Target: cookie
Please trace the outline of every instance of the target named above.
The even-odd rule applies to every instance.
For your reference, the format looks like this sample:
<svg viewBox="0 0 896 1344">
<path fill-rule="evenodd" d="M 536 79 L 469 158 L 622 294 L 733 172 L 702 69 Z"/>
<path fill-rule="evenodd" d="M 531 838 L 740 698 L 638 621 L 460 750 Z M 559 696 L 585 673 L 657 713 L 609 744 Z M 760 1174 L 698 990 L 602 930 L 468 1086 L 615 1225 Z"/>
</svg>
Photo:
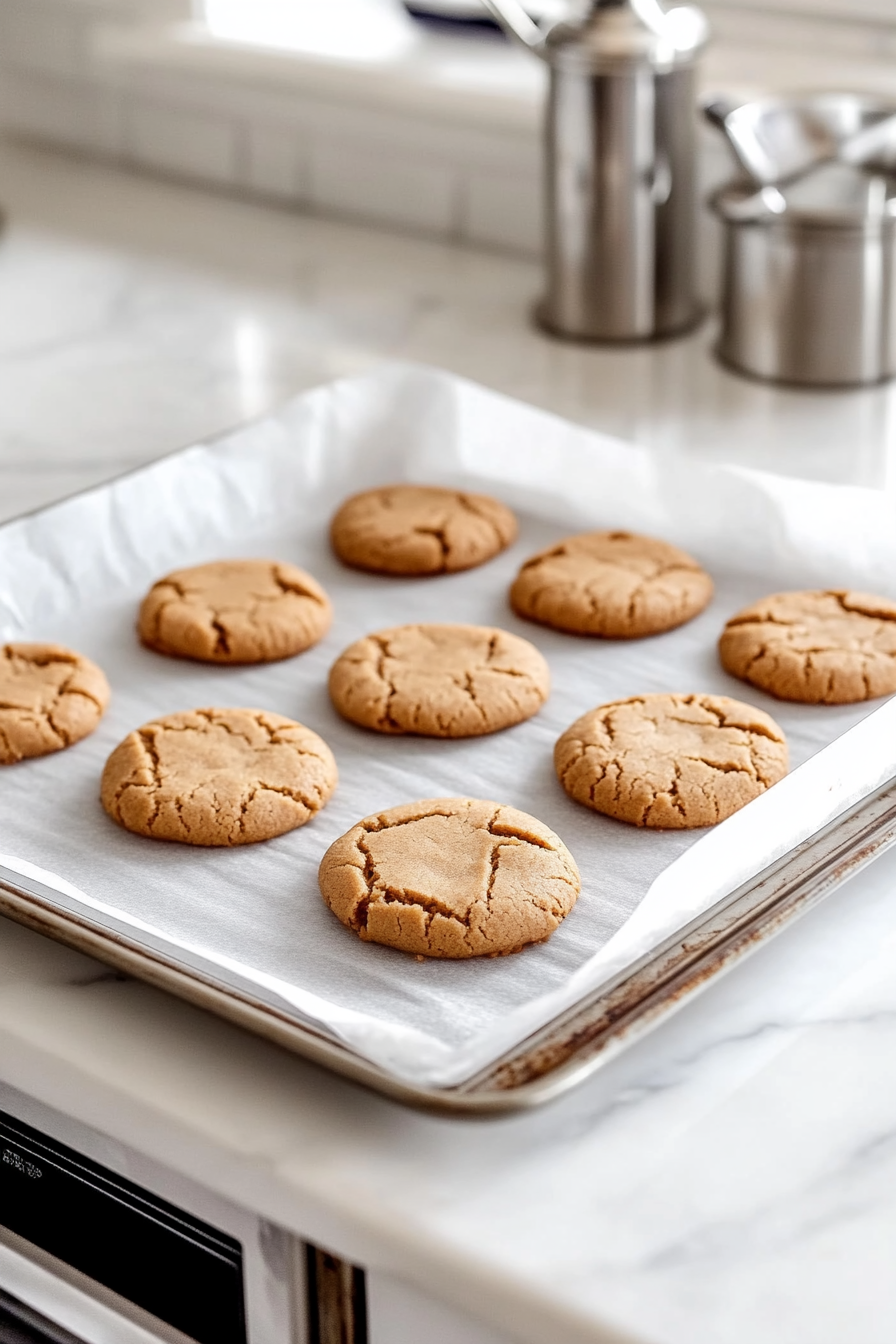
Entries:
<svg viewBox="0 0 896 1344">
<path fill-rule="evenodd" d="M 464 570 L 480 565 L 507 547 L 517 536 L 517 522 L 512 512 L 498 501 L 487 496 L 437 487 L 394 485 L 367 491 L 349 498 L 339 509 L 331 524 L 331 542 L 338 557 L 352 567 L 383 574 L 410 576 L 427 576 Z"/>
<path fill-rule="evenodd" d="M 214 663 L 247 664 L 273 661 L 296 655 L 318 642 L 329 628 L 333 613 L 327 594 L 310 575 L 290 564 L 265 560 L 245 559 L 213 562 L 174 572 L 155 583 L 141 605 L 138 623 L 139 638 L 149 647 L 163 654 Z"/>
<path fill-rule="evenodd" d="M 337 768 L 331 751 L 321 737 L 299 723 L 267 711 L 248 709 L 203 709 L 159 718 L 130 733 L 110 755 L 102 775 L 101 800 L 106 812 L 123 827 L 139 835 L 201 846 L 235 846 L 273 838 L 308 822 L 329 801 L 337 783 Z"/>
<path fill-rule="evenodd" d="M 705 608 L 714 592 L 711 578 L 690 555 L 665 542 L 620 531 L 588 533 L 570 537 L 533 556 L 523 565 L 509 592 L 512 609 L 520 616 L 565 632 L 616 639 L 641 637 L 669 630 L 689 621 Z"/>
<path fill-rule="evenodd" d="M 844 704 L 896 693 L 896 602 L 862 593 L 832 590 L 774 594 L 742 610 L 728 621 L 719 643 L 720 660 L 727 672 L 781 699 L 812 704 Z"/>
<path fill-rule="evenodd" d="M 345 718 L 364 727 L 388 734 L 411 733 L 430 737 L 457 738 L 485 735 L 516 724 L 534 715 L 549 696 L 550 674 L 546 661 L 532 643 L 497 628 L 446 624 L 415 624 L 383 630 L 360 639 L 346 649 L 332 667 L 329 678 L 330 694 L 335 708 Z"/>
<path fill-rule="evenodd" d="M 722 821 L 785 776 L 789 757 L 784 733 L 771 717 L 754 707 L 723 696 L 700 694 L 651 694 L 602 705 L 579 718 L 557 741 L 554 757 L 557 774 L 568 796 L 602 814 L 639 826 L 662 829 L 685 829 L 707 826 Z"/>
<path fill-rule="evenodd" d="M 36 643 L 11 643 L 0 647 L 0 765 L 7 765 L 67 748 L 92 733 L 101 719 L 110 698 L 109 685 L 101 669 L 90 660 L 61 646 Z"/>
<path fill-rule="evenodd" d="M 422 956 L 453 959 L 507 954 L 548 938 L 573 907 L 581 889 L 577 866 L 563 842 L 541 822 L 509 806 L 466 798 L 446 798 L 406 804 L 363 819 L 329 848 L 320 865 L 319 882 L 324 901 L 339 919 L 362 938 Z"/>
</svg>

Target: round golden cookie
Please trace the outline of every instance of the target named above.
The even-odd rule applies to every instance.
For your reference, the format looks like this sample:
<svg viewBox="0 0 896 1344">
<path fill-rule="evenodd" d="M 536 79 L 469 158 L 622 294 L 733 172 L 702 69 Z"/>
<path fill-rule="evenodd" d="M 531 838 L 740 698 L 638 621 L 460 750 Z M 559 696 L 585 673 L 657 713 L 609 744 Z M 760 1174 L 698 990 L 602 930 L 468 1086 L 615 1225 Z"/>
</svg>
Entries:
<svg viewBox="0 0 896 1344">
<path fill-rule="evenodd" d="M 634 638 L 663 632 L 689 621 L 704 609 L 713 595 L 712 579 L 691 556 L 668 543 L 622 531 L 586 533 L 570 537 L 526 560 L 510 590 L 511 607 L 518 615 L 565 632 L 609 638 Z"/>
<path fill-rule="evenodd" d="M 719 643 L 720 660 L 727 671 L 781 699 L 813 704 L 838 704 L 856 702 L 896 692 L 896 604 L 888 599 L 846 591 L 808 591 L 774 594 L 741 611 L 727 622 Z"/>
<path fill-rule="evenodd" d="M 345 718 L 364 727 L 388 734 L 412 734 L 441 738 L 459 738 L 484 735 L 519 723 L 535 714 L 549 696 L 550 670 L 541 653 L 528 641 L 497 628 L 447 624 L 414 624 L 379 631 L 355 642 L 342 653 L 331 669 L 328 685 L 334 706 Z"/>
<path fill-rule="evenodd" d="M 425 576 L 464 570 L 483 564 L 508 546 L 517 536 L 517 519 L 505 505 L 488 496 L 431 486 L 393 485 L 366 491 L 349 498 L 336 513 L 330 526 L 333 549 L 344 563 L 359 569 L 390 575 Z"/>
<path fill-rule="evenodd" d="M 341 921 L 363 939 L 419 955 L 455 959 L 506 954 L 547 939 L 573 907 L 581 889 L 578 869 L 566 846 L 549 828 L 521 811 L 492 802 L 461 798 L 446 798 L 406 804 L 363 819 L 329 848 L 320 865 L 319 884 L 325 902 Z"/>
<path fill-rule="evenodd" d="M 138 630 L 142 642 L 159 653 L 214 663 L 247 664 L 279 660 L 299 653 L 318 642 L 329 628 L 333 613 L 327 594 L 311 576 L 291 564 L 266 560 L 244 559 L 213 562 L 173 572 L 154 584 L 139 609 Z"/>
<path fill-rule="evenodd" d="M 10 643 L 0 647 L 0 765 L 7 765 L 67 748 L 92 733 L 100 721 L 110 698 L 110 687 L 102 670 L 90 660 L 61 646 L 36 643 Z"/>
<path fill-rule="evenodd" d="M 639 826 L 662 829 L 685 829 L 707 826 L 722 821 L 784 777 L 787 772 L 788 752 L 784 733 L 770 716 L 751 706 L 723 696 L 703 694 L 651 694 L 605 704 L 583 715 L 557 741 L 554 756 L 556 772 L 569 797 L 603 814 Z"/>
<path fill-rule="evenodd" d="M 327 803 L 337 784 L 337 769 L 331 750 L 319 736 L 301 724 L 263 710 L 214 708 L 174 714 L 150 722 L 128 735 L 110 755 L 102 776 L 101 799 L 106 812 L 124 828 L 143 836 L 201 846 L 234 846 L 270 839 L 305 824 Z"/>
</svg>

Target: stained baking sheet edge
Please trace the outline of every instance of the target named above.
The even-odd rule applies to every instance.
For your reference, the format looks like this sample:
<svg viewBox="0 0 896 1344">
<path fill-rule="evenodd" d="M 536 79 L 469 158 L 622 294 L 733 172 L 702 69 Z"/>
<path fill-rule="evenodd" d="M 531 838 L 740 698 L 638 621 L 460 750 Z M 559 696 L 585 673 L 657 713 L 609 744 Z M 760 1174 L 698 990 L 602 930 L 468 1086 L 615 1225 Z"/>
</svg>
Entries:
<svg viewBox="0 0 896 1344">
<path fill-rule="evenodd" d="M 0 866 L 0 913 L 18 922 L 262 1036 L 311 1061 L 406 1104 L 435 1112 L 475 1117 L 532 1109 L 558 1098 L 585 1081 L 623 1049 L 660 1024 L 718 978 L 896 843 L 896 778 L 722 901 L 639 963 L 533 1035 L 476 1078 L 454 1089 L 427 1088 L 404 1082 L 313 1029 L 250 988 L 227 982 L 199 964 L 137 941 L 122 930 L 85 917 L 62 894 Z"/>
</svg>

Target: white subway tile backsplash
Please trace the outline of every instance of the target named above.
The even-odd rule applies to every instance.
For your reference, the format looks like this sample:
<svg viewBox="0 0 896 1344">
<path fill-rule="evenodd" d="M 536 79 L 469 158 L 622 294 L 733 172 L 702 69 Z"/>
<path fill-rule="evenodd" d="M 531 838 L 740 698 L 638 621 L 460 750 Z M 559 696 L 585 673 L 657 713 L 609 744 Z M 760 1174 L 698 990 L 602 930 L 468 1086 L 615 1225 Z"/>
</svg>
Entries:
<svg viewBox="0 0 896 1344">
<path fill-rule="evenodd" d="M 10 68 L 0 71 L 0 124 L 19 134 L 103 155 L 117 155 L 121 144 L 121 103 L 117 91 L 68 78 Z"/>
<path fill-rule="evenodd" d="M 51 0 L 4 0 L 0 10 L 0 39 L 4 62 L 25 69 L 59 75 L 82 74 L 90 27 L 96 16 L 87 5 L 74 10 L 72 5 Z"/>
<path fill-rule="evenodd" d="M 382 146 L 366 146 L 356 138 L 351 142 L 321 136 L 311 148 L 309 201 L 320 208 L 445 235 L 457 233 L 457 168 L 448 164 L 428 164 L 423 160 L 390 153 Z"/>
<path fill-rule="evenodd" d="M 171 15 L 187 16 L 192 0 L 0 0 L 0 127 L 103 155 L 120 155 L 133 164 L 344 215 L 530 255 L 542 247 L 540 87 L 514 77 L 502 85 L 498 46 L 490 97 L 470 75 L 469 52 L 457 65 L 430 51 L 437 64 L 413 70 L 354 70 L 215 42 L 195 23 L 170 23 Z M 720 138 L 703 127 L 700 143 L 703 195 L 732 172 Z M 700 254 L 702 291 L 710 297 L 717 289 L 719 228 L 704 211 Z M 728 42 L 728 62 L 735 60 L 737 43 Z"/>
<path fill-rule="evenodd" d="M 309 191 L 309 161 L 308 136 L 292 127 L 285 127 L 268 123 L 258 123 L 247 126 L 246 156 L 241 183 L 252 191 L 268 196 L 295 202 L 306 199 Z"/>
<path fill-rule="evenodd" d="M 200 74 L 187 63 L 176 29 L 148 29 L 135 66 L 120 65 L 101 42 L 93 59 L 90 40 L 98 16 L 122 8 L 122 0 L 0 0 L 0 124 L 46 139 L 106 154 L 119 154 L 134 164 L 270 197 L 441 236 L 531 252 L 540 246 L 536 184 L 538 149 L 528 127 L 463 123 L 409 106 L 363 105 L 316 84 L 274 85 L 263 79 L 235 78 L 225 62 Z M 148 13 L 158 0 L 126 0 L 127 11 Z M 165 0 L 183 7 L 189 0 Z"/>
<path fill-rule="evenodd" d="M 139 163 L 179 175 L 217 183 L 233 184 L 237 176 L 237 127 L 223 117 L 156 102 L 141 96 L 127 98 L 124 116 L 124 145 L 126 156 Z"/>
</svg>

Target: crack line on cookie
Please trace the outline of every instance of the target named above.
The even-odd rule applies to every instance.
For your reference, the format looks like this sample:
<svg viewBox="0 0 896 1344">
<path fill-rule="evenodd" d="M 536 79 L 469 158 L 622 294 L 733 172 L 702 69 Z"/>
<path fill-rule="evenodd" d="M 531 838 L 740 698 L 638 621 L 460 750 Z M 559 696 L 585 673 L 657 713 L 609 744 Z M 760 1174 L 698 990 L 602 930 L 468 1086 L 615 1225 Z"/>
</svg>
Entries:
<svg viewBox="0 0 896 1344">
<path fill-rule="evenodd" d="M 506 545 L 507 541 L 496 520 L 478 508 L 470 496 L 459 492 L 456 497 L 458 502 L 462 508 L 488 527 L 492 532 L 498 545 L 502 548 Z"/>
<path fill-rule="evenodd" d="M 308 756 L 321 761 L 325 760 L 310 745 L 302 746 L 280 733 L 289 732 L 304 725 L 297 725 L 291 721 L 280 725 L 272 724 L 267 721 L 265 711 L 250 712 L 241 711 L 248 714 L 254 724 L 267 735 L 269 746 L 284 746 L 300 757 Z M 199 709 L 191 712 L 212 727 L 219 727 L 231 736 L 237 737 L 244 741 L 254 750 L 262 750 L 248 734 L 228 722 L 222 713 L 207 709 Z M 184 733 L 203 731 L 194 724 L 188 723 L 182 725 L 164 724 L 164 731 Z"/>
<path fill-rule="evenodd" d="M 0 722 L 0 760 L 7 764 L 15 764 L 24 758 L 18 752 L 13 750 L 9 736 Z"/>
<path fill-rule="evenodd" d="M 144 752 L 149 758 L 153 779 L 150 788 L 153 812 L 146 824 L 150 833 L 158 818 L 163 800 L 162 794 L 163 784 L 161 759 L 154 735 L 148 728 L 138 729 L 135 735 L 144 748 Z M 119 802 L 124 790 L 124 786 L 115 799 Z"/>
<path fill-rule="evenodd" d="M 274 566 L 272 570 L 272 577 L 283 595 L 295 595 L 307 599 L 319 607 L 325 607 L 326 603 L 321 594 L 308 588 L 297 579 L 290 579 L 284 578 L 279 566 Z M 266 600 L 279 600 L 274 598 Z"/>
<path fill-rule="evenodd" d="M 557 852 L 554 845 L 549 841 L 522 829 L 508 821 L 499 822 L 500 814 L 505 810 L 502 806 L 486 824 L 486 828 L 491 835 L 511 838 L 539 849 L 546 850 L 553 853 Z"/>
<path fill-rule="evenodd" d="M 445 527 L 417 525 L 410 528 L 413 533 L 419 535 L 431 535 L 438 541 L 441 552 L 441 566 L 437 572 L 441 573 L 446 571 L 451 554 L 451 549 L 445 534 Z"/>
<path fill-rule="evenodd" d="M 356 839 L 356 847 L 364 859 L 363 876 L 367 889 L 366 895 L 356 904 L 351 917 L 352 926 L 359 930 L 367 928 L 369 906 L 373 897 L 374 888 L 379 878 L 375 863 L 365 837 L 367 833 L 362 830 L 362 834 Z"/>
<path fill-rule="evenodd" d="M 212 628 L 216 634 L 216 639 L 214 647 L 212 651 L 214 655 L 219 655 L 225 657 L 230 657 L 229 635 L 225 625 L 216 612 L 212 614 L 210 623 Z"/>
<path fill-rule="evenodd" d="M 401 733 L 405 731 L 401 724 L 396 720 L 392 712 L 392 707 L 395 698 L 398 694 L 398 690 L 393 680 L 387 675 L 386 668 L 387 659 L 391 656 L 389 642 L 384 636 L 374 635 L 369 637 L 371 641 L 379 650 L 375 674 L 387 689 L 386 699 L 382 714 L 378 718 L 377 725 L 381 730 L 386 729 Z"/>
</svg>

